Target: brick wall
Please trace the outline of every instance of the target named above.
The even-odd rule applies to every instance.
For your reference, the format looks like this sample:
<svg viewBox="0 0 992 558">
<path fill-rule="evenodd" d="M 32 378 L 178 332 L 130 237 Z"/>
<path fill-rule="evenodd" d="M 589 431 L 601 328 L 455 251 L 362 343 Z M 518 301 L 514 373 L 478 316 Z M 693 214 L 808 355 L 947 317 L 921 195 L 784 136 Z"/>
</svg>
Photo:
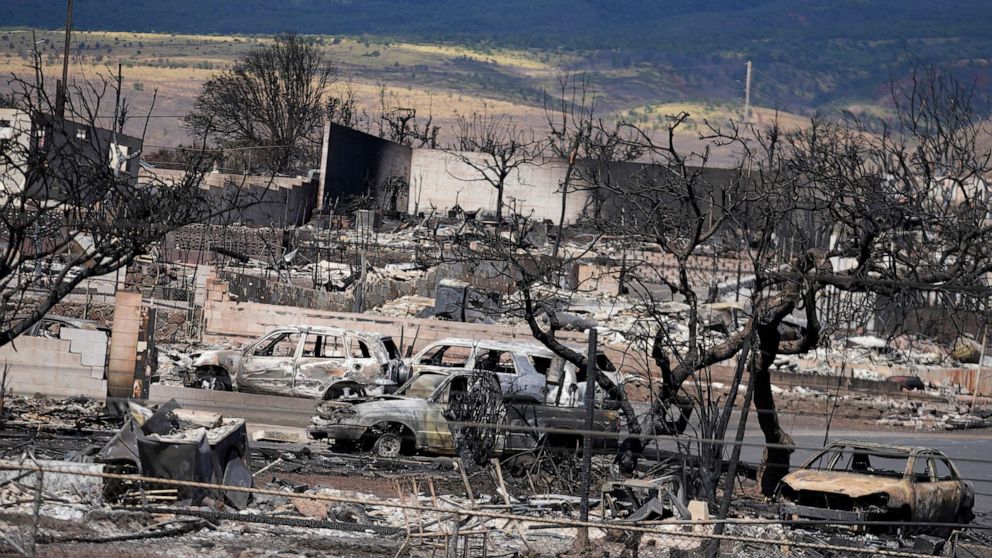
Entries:
<svg viewBox="0 0 992 558">
<path fill-rule="evenodd" d="M 267 261 L 282 255 L 283 237 L 283 230 L 276 228 L 260 228 L 256 227 L 195 224 L 168 233 L 162 245 L 163 258 L 168 261 L 196 264 L 202 264 L 217 261 L 226 261 L 230 258 L 211 251 L 211 247 L 218 246 L 249 257 Z"/>
</svg>

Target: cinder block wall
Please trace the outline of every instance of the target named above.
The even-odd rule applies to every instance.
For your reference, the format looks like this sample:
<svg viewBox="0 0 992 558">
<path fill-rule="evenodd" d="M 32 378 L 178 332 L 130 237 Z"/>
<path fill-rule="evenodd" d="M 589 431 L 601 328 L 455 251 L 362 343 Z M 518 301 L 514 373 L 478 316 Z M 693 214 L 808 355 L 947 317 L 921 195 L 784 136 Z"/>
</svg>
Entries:
<svg viewBox="0 0 992 558">
<path fill-rule="evenodd" d="M 108 384 L 107 394 L 114 397 L 130 397 L 132 393 L 132 384 L 134 380 L 141 316 L 141 307 L 142 297 L 140 293 L 124 292 L 119 292 L 114 312 L 109 361 L 107 376 Z"/>
<path fill-rule="evenodd" d="M 72 352 L 71 347 L 76 340 L 23 336 L 0 348 L 0 366 L 7 366 L 8 386 L 11 392 L 25 395 L 40 394 L 59 397 L 83 396 L 101 399 L 107 394 L 106 382 L 103 378 L 103 361 L 97 366 L 83 363 L 84 354 L 77 352 Z M 106 340 L 104 336 L 103 341 L 105 347 Z"/>
<path fill-rule="evenodd" d="M 209 279 L 207 285 L 207 301 L 204 307 L 202 340 L 206 343 L 231 342 L 235 344 L 249 342 L 280 326 L 301 324 L 330 326 L 391 335 L 404 353 L 411 344 L 414 352 L 438 340 L 451 337 L 460 338 L 536 342 L 527 326 L 518 326 L 474 324 L 427 319 L 393 317 L 319 310 L 254 303 L 241 303 L 228 300 L 226 282 Z M 642 374 L 649 370 L 656 375 L 653 363 L 643 355 L 634 355 L 628 348 L 607 346 L 603 348 L 614 363 Z M 572 346 L 583 349 L 587 343 L 587 335 L 581 332 L 561 332 L 558 338 Z"/>
</svg>

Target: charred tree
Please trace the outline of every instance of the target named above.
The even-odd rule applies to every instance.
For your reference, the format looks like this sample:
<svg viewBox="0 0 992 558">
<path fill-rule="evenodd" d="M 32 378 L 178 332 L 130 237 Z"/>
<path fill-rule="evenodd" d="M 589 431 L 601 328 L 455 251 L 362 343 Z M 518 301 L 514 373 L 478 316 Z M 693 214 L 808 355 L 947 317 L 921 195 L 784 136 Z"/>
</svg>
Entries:
<svg viewBox="0 0 992 558">
<path fill-rule="evenodd" d="M 290 33 L 275 37 L 271 43 L 249 51 L 230 68 L 205 82 L 192 110 L 186 118 L 186 125 L 195 137 L 204 139 L 211 145 L 228 149 L 252 148 L 248 150 L 231 152 L 244 155 L 238 158 L 246 170 L 259 169 L 264 171 L 284 173 L 312 168 L 325 116 L 342 117 L 338 113 L 342 103 L 346 112 L 354 107 L 346 99 L 342 102 L 326 101 L 328 88 L 335 75 L 335 68 L 326 60 L 317 44 L 298 35 Z"/>
</svg>

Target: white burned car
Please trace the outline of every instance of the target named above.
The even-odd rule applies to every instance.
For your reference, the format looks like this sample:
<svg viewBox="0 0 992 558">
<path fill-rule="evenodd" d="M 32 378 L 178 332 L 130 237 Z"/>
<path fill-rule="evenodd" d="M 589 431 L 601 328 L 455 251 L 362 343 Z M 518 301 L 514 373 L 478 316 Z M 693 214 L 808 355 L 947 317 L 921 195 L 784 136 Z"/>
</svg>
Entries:
<svg viewBox="0 0 992 558">
<path fill-rule="evenodd" d="M 192 365 L 183 378 L 187 387 L 322 399 L 332 399 L 361 391 L 391 391 L 408 376 L 396 345 L 391 337 L 331 327 L 287 326 L 273 331 L 242 349 L 206 351 L 192 355 Z"/>
<path fill-rule="evenodd" d="M 512 401 L 547 404 L 552 406 L 573 407 L 582 405 L 585 388 L 585 370 L 580 370 L 544 346 L 536 343 L 512 342 L 448 338 L 432 343 L 408 360 L 408 369 L 411 376 L 423 372 L 450 374 L 463 371 L 482 370 L 495 373 L 499 380 L 505 398 Z M 621 386 L 626 378 L 619 373 L 606 355 L 601 352 L 597 356 L 597 368 L 616 385 Z"/>
</svg>

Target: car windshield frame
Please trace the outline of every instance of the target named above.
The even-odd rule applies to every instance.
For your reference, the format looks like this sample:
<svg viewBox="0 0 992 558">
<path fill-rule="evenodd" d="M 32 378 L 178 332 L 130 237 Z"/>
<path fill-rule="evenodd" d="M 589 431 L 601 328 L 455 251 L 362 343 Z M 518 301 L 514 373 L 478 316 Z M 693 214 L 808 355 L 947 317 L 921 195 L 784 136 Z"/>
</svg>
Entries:
<svg viewBox="0 0 992 558">
<path fill-rule="evenodd" d="M 442 386 L 445 380 L 448 379 L 449 375 L 433 372 L 421 372 L 411 378 L 405 383 L 397 389 L 394 395 L 424 399 L 428 399 L 433 396 L 437 389 Z M 441 380 L 431 387 L 431 390 L 427 395 L 422 397 L 418 395 L 410 395 L 409 392 L 413 384 L 414 384 L 425 377 L 435 377 Z"/>
<path fill-rule="evenodd" d="M 295 359 L 300 348 L 300 342 L 303 341 L 304 333 L 293 329 L 278 329 L 267 333 L 244 350 L 243 354 L 248 357 L 257 357 L 286 358 Z M 297 345 L 292 356 L 272 357 L 270 355 L 258 355 L 258 350 L 266 350 L 271 351 L 277 343 L 281 341 L 286 335 L 292 335 L 295 334 L 300 335 L 300 339 L 297 340 Z"/>
<path fill-rule="evenodd" d="M 902 449 L 879 447 L 870 447 L 847 444 L 830 445 L 822 449 L 804 463 L 801 469 L 845 474 L 866 475 L 887 478 L 904 478 L 912 474 L 910 469 L 915 456 L 913 452 L 906 451 Z M 872 458 L 879 458 L 889 460 L 900 460 L 903 469 L 897 472 L 894 468 L 875 469 L 875 463 L 870 463 Z M 856 470 L 854 464 L 854 458 L 859 455 L 867 457 L 869 465 L 863 470 Z M 813 467 L 819 461 L 819 467 Z"/>
</svg>

